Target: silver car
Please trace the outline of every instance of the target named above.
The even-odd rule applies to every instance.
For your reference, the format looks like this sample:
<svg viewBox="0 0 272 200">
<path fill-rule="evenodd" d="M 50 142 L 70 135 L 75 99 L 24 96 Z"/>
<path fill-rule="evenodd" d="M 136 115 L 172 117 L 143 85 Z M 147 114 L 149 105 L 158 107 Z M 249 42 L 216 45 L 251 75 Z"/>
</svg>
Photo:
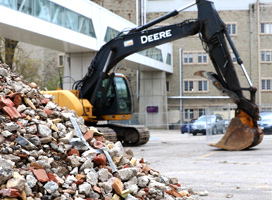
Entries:
<svg viewBox="0 0 272 200">
<path fill-rule="evenodd" d="M 272 112 L 261 112 L 260 115 L 261 119 L 262 120 L 258 121 L 258 126 L 262 129 L 264 134 L 272 134 Z"/>
<path fill-rule="evenodd" d="M 216 134 L 220 132 L 220 133 L 224 133 L 226 128 L 225 124 L 225 120 L 223 119 L 221 115 L 217 114 L 213 115 L 203 115 L 200 117 L 193 123 L 192 128 L 192 133 L 193 135 L 197 135 L 197 133 L 201 133 L 206 134 L 206 131 L 210 129 L 212 133 L 212 134 Z"/>
</svg>

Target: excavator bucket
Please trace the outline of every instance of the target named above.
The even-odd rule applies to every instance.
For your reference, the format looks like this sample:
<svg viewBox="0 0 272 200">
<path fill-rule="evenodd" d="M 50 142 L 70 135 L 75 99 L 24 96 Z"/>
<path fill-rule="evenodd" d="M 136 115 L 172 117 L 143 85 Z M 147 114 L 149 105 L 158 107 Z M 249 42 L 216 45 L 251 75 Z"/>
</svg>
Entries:
<svg viewBox="0 0 272 200">
<path fill-rule="evenodd" d="M 263 138 L 263 134 L 261 129 L 260 129 L 256 123 L 253 123 L 252 119 L 245 113 L 241 111 L 240 112 L 236 117 L 232 119 L 223 137 L 218 143 L 214 144 L 208 144 L 211 146 L 227 150 L 234 151 L 242 150 L 250 148 L 260 144 Z"/>
</svg>

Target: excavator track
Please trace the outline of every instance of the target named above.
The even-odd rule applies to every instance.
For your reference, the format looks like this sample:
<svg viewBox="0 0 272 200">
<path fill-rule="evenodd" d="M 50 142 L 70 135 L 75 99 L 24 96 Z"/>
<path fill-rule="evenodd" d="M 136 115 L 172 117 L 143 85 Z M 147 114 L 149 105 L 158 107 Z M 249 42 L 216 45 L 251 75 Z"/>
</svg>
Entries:
<svg viewBox="0 0 272 200">
<path fill-rule="evenodd" d="M 100 125 L 96 127 L 100 132 L 104 134 L 105 139 L 113 142 L 120 141 L 125 146 L 136 146 L 146 144 L 149 140 L 150 136 L 149 131 L 146 127 L 139 125 L 132 125 L 134 126 L 119 124 L 108 124 L 106 125 Z"/>
<path fill-rule="evenodd" d="M 105 139 L 110 141 L 114 143 L 118 141 L 117 135 L 115 131 L 112 129 L 108 127 L 104 127 L 98 126 L 100 127 L 94 127 L 98 129 L 98 131 L 104 134 L 104 137 Z"/>
</svg>

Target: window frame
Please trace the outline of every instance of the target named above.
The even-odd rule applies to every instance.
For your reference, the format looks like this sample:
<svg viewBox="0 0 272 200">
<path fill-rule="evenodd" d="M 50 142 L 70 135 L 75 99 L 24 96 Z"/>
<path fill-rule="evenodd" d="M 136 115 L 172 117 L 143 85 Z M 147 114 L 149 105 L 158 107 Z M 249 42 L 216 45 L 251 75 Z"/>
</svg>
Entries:
<svg viewBox="0 0 272 200">
<path fill-rule="evenodd" d="M 237 31 L 238 33 L 237 29 L 238 31 L 237 26 L 237 22 L 226 22 L 225 25 L 226 23 L 226 28 L 230 36 L 237 36 Z M 235 33 L 233 33 L 233 27 L 235 24 Z M 230 30 L 227 28 L 229 24 L 230 28 Z"/>
<path fill-rule="evenodd" d="M 272 78 L 261 78 L 261 83 L 260 90 L 263 92 L 272 92 Z"/>
<path fill-rule="evenodd" d="M 263 63 L 272 63 L 272 49 L 262 49 L 260 52 L 260 62 Z M 267 53 L 270 53 L 269 59 L 267 59 Z"/>
<path fill-rule="evenodd" d="M 184 107 L 183 110 L 183 118 L 185 122 L 186 120 L 186 122 L 191 120 L 192 119 L 196 119 L 200 117 L 201 116 L 206 114 L 206 109 L 205 107 L 199 108 L 188 107 Z"/>
<path fill-rule="evenodd" d="M 204 51 L 185 51 L 183 52 L 182 61 L 183 65 L 207 65 L 209 64 L 208 53 Z M 201 62 L 199 62 L 199 55 L 202 54 L 201 58 Z M 206 62 L 203 61 L 206 60 Z"/>
<path fill-rule="evenodd" d="M 209 91 L 209 87 L 208 80 L 204 79 L 186 79 L 184 80 L 183 81 L 183 92 L 186 93 L 208 93 Z M 202 86 L 201 87 L 202 89 L 200 90 L 199 82 L 200 84 L 200 81 Z M 206 89 L 206 90 L 203 89 L 207 88 Z"/>
<path fill-rule="evenodd" d="M 263 35 L 272 35 L 272 21 L 264 21 L 260 22 L 260 34 Z M 264 26 L 262 29 L 262 24 Z M 267 30 L 267 28 L 268 29 L 268 33 Z M 263 28 L 263 32 L 262 30 Z M 267 27 L 268 25 L 268 28 Z"/>
</svg>

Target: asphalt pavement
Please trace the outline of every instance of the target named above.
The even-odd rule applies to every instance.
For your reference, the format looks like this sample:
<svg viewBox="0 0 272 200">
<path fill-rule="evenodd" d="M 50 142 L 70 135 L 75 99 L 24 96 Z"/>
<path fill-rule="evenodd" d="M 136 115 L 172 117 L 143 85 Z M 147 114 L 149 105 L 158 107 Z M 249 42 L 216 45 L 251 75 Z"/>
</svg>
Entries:
<svg viewBox="0 0 272 200">
<path fill-rule="evenodd" d="M 223 199 L 240 200 L 272 200 L 272 135 L 265 135 L 262 143 L 252 149 L 240 151 L 227 151 L 206 145 L 209 143 L 214 143 L 220 140 L 223 135 L 221 134 L 211 136 L 199 135 L 195 136 L 187 133 L 181 134 L 179 130 L 150 130 L 150 141 L 144 145 L 136 147 L 130 147 L 133 151 L 136 158 L 142 158 L 149 163 L 150 168 L 158 171 L 165 176 L 178 178 L 180 185 L 191 188 L 195 192 L 201 192 L 208 191 L 208 196 L 200 196 L 200 199 L 207 200 L 219 200 Z"/>
</svg>

